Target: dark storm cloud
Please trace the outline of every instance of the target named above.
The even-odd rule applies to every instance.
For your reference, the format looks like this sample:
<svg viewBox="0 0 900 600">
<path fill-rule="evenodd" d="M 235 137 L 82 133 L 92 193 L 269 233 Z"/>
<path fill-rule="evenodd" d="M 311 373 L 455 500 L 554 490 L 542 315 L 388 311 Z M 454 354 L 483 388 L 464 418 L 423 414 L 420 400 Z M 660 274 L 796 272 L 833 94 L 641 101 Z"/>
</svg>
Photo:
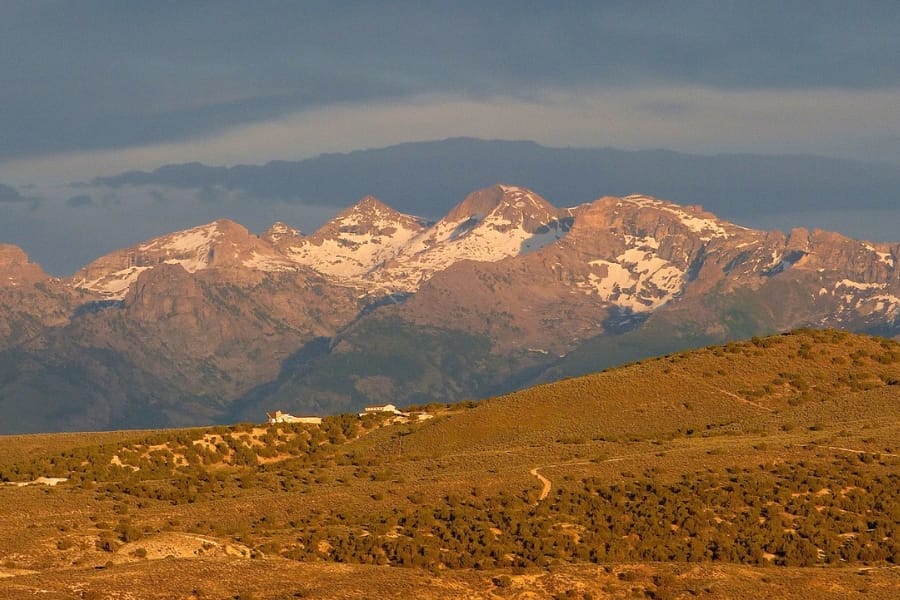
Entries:
<svg viewBox="0 0 900 600">
<path fill-rule="evenodd" d="M 15 206 L 21 206 L 25 207 L 29 210 L 33 210 L 39 206 L 41 202 L 40 198 L 32 196 L 23 196 L 16 188 L 4 184 L 0 184 L 0 205 Z"/>
<path fill-rule="evenodd" d="M 0 203 L 14 203 L 25 202 L 28 200 L 20 194 L 17 189 L 0 183 Z"/>
<path fill-rule="evenodd" d="M 300 161 L 276 161 L 261 165 L 211 167 L 198 164 L 167 165 L 150 172 L 133 171 L 92 181 L 95 186 L 126 192 L 130 189 L 152 189 L 182 190 L 204 205 L 238 197 L 269 203 L 342 207 L 371 193 L 400 211 L 438 219 L 471 191 L 502 181 L 535 189 L 554 202 L 571 205 L 592 200 L 600 194 L 625 195 L 638 192 L 683 202 L 699 203 L 719 216 L 741 222 L 750 215 L 822 210 L 880 210 L 896 208 L 900 177 L 897 166 L 802 155 L 776 156 L 741 154 L 706 156 L 667 151 L 627 151 L 605 148 L 551 148 L 534 143 L 457 138 L 440 141 L 407 143 L 379 149 L 325 155 Z"/>
<path fill-rule="evenodd" d="M 81 194 L 70 197 L 65 202 L 66 207 L 74 208 L 88 206 L 94 206 L 95 202 L 91 196 L 86 194 Z"/>
<path fill-rule="evenodd" d="M 495 94 L 526 96 L 543 87 L 596 86 L 653 83 L 695 84 L 725 88 L 892 88 L 900 83 L 900 4 L 893 2 L 673 2 L 635 8 L 635 3 L 477 2 L 442 3 L 396 2 L 291 3 L 275 2 L 158 2 L 128 3 L 113 1 L 52 2 L 30 0 L 5 2 L 0 7 L 0 73 L 5 88 L 0 98 L 0 160 L 62 151 L 116 147 L 191 138 L 235 124 L 265 120 L 293 111 L 338 102 L 362 102 L 427 93 L 448 93 L 477 98 Z"/>
</svg>

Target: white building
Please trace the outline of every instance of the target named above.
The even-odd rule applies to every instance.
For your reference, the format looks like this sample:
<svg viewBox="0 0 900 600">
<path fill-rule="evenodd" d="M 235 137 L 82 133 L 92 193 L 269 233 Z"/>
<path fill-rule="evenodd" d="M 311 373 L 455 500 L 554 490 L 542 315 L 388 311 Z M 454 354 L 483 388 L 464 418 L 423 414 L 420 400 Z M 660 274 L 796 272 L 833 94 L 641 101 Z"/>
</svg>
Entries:
<svg viewBox="0 0 900 600">
<path fill-rule="evenodd" d="M 364 408 L 364 412 L 359 413 L 361 417 L 369 414 L 390 413 L 396 415 L 404 415 L 404 413 L 398 409 L 394 404 L 383 404 L 381 405 L 369 405 Z"/>
<path fill-rule="evenodd" d="M 303 416 L 299 417 L 284 413 L 277 409 L 275 412 L 267 414 L 269 424 L 284 423 L 296 423 L 313 424 L 318 425 L 322 423 L 322 418 L 315 416 Z"/>
</svg>

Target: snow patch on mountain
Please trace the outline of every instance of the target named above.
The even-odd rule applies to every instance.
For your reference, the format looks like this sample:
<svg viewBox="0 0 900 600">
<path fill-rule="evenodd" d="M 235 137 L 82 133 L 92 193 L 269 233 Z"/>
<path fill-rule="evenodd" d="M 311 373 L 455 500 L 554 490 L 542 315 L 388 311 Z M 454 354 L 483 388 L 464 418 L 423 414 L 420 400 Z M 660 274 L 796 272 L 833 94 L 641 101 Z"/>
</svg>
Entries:
<svg viewBox="0 0 900 600">
<path fill-rule="evenodd" d="M 122 250 L 98 259 L 80 271 L 71 281 L 72 287 L 94 291 L 110 299 L 122 299 L 142 272 L 162 264 L 177 265 L 192 273 L 208 269 L 214 266 L 246 268 L 254 270 L 270 272 L 297 270 L 297 265 L 266 242 L 249 234 L 244 227 L 226 220 L 221 220 L 157 238 L 129 249 Z"/>
<path fill-rule="evenodd" d="M 286 254 L 295 262 L 309 266 L 322 273 L 336 277 L 352 279 L 366 274 L 393 256 L 397 246 L 401 245 L 404 237 L 408 239 L 409 235 L 405 236 L 402 233 L 413 233 L 402 229 L 401 235 L 386 239 L 382 236 L 347 233 L 336 239 L 326 239 L 317 244 L 309 243 L 292 248 Z M 399 242 L 394 244 L 389 242 Z"/>
<path fill-rule="evenodd" d="M 526 254 L 537 250 L 555 242 L 563 237 L 568 232 L 568 227 L 560 221 L 556 221 L 540 229 L 529 237 L 524 239 L 521 244 L 519 254 Z"/>
<path fill-rule="evenodd" d="M 557 210 L 531 191 L 513 186 L 498 186 L 503 197 L 495 201 L 493 208 L 480 212 L 490 200 L 480 197 L 463 203 L 434 225 L 416 235 L 377 276 L 378 289 L 402 291 L 414 291 L 435 272 L 444 270 L 456 263 L 465 260 L 493 262 L 535 251 L 554 242 L 566 234 L 567 226 L 557 218 Z"/>
<path fill-rule="evenodd" d="M 141 272 L 148 270 L 152 267 L 146 266 L 142 267 L 132 266 L 89 281 L 84 279 L 75 282 L 74 287 L 87 289 L 99 293 L 112 299 L 119 299 L 123 298 L 130 285 L 136 281 Z"/>
<path fill-rule="evenodd" d="M 217 223 L 211 223 L 153 240 L 137 247 L 137 252 L 147 254 L 151 253 L 160 254 L 166 257 L 163 261 L 169 264 L 179 264 L 189 272 L 205 269 L 209 264 L 213 256 L 213 244 L 224 235 Z"/>
<path fill-rule="evenodd" d="M 635 248 L 646 251 L 655 250 L 659 250 L 659 240 L 649 236 L 640 237 L 624 234 L 625 243 Z"/>
<path fill-rule="evenodd" d="M 894 267 L 895 263 L 894 258 L 891 254 L 887 252 L 883 252 L 875 251 L 875 252 L 879 259 L 879 261 L 884 263 L 890 267 Z"/>
<path fill-rule="evenodd" d="M 252 250 L 249 257 L 242 261 L 242 265 L 250 269 L 267 272 L 282 272 L 297 271 L 297 264 L 285 258 L 263 254 Z"/>
<path fill-rule="evenodd" d="M 275 222 L 265 233 L 262 237 L 268 241 L 276 244 L 282 240 L 288 238 L 288 239 L 293 238 L 302 237 L 302 232 L 299 230 L 291 227 L 282 222 Z"/>
<path fill-rule="evenodd" d="M 860 282 L 848 279 L 844 279 L 836 283 L 836 288 L 833 294 L 841 299 L 843 306 L 838 310 L 842 313 L 847 314 L 855 313 L 864 316 L 872 316 L 877 314 L 879 318 L 894 319 L 900 318 L 900 297 L 887 291 L 888 283 Z M 848 291 L 841 294 L 837 292 L 838 287 Z"/>
<path fill-rule="evenodd" d="M 858 282 L 847 279 L 843 279 L 837 283 L 837 287 L 845 287 L 859 290 L 886 289 L 886 283 L 870 283 Z"/>
<path fill-rule="evenodd" d="M 618 255 L 615 261 L 597 259 L 587 263 L 592 267 L 601 267 L 588 273 L 587 279 L 579 287 L 598 294 L 602 300 L 630 309 L 635 312 L 644 312 L 656 309 L 666 303 L 683 289 L 685 272 L 668 261 L 654 254 L 652 246 L 648 244 L 642 247 L 633 247 Z"/>
<path fill-rule="evenodd" d="M 355 206 L 342 213 L 313 235 L 299 240 L 285 249 L 285 255 L 293 261 L 310 267 L 324 274 L 351 281 L 357 281 L 401 252 L 422 229 L 421 219 L 396 212 L 372 198 L 366 198 Z"/>
<path fill-rule="evenodd" d="M 885 316 L 893 318 L 900 317 L 900 297 L 890 294 L 879 294 L 865 300 L 868 302 L 873 304 L 873 312 L 881 312 L 885 314 Z"/>
<path fill-rule="evenodd" d="M 214 254 L 213 247 L 215 241 L 225 236 L 218 221 L 158 238 L 130 249 L 118 252 L 96 261 L 80 272 L 81 277 L 76 276 L 72 283 L 73 287 L 90 290 L 113 299 L 120 299 L 124 297 L 130 285 L 136 281 L 140 273 L 162 263 L 178 264 L 191 273 L 207 268 Z"/>
<path fill-rule="evenodd" d="M 701 240 L 709 241 L 713 238 L 728 238 L 730 235 L 722 225 L 722 224 L 713 218 L 702 217 L 692 213 L 679 206 L 653 198 L 641 195 L 630 195 L 621 200 L 637 205 L 661 210 L 677 216 L 682 224 L 690 230 L 698 234 Z"/>
</svg>

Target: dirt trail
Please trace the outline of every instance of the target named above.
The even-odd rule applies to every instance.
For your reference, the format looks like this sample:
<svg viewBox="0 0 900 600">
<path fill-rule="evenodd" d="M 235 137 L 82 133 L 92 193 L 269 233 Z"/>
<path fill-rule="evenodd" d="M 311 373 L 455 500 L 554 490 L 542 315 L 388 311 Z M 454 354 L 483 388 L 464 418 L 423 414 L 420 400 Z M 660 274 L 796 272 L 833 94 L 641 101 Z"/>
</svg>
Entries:
<svg viewBox="0 0 900 600">
<path fill-rule="evenodd" d="M 819 444 L 811 441 L 808 445 L 839 451 L 848 452 L 858 454 L 878 454 L 882 456 L 898 457 L 899 455 L 895 453 L 866 450 L 853 449 L 851 448 Z"/>
<path fill-rule="evenodd" d="M 713 391 L 721 393 L 730 397 L 740 402 L 770 413 L 775 413 L 774 409 L 765 406 L 757 402 L 752 401 L 732 392 L 709 383 L 695 378 L 690 378 L 684 375 L 678 374 L 681 378 L 689 381 L 694 384 L 698 383 Z"/>
<path fill-rule="evenodd" d="M 538 478 L 541 482 L 543 487 L 538 498 L 537 503 L 542 501 L 547 498 L 551 490 L 552 484 L 550 480 L 538 472 L 540 467 L 536 467 L 530 470 L 530 474 Z"/>
<path fill-rule="evenodd" d="M 548 497 L 552 487 L 552 483 L 550 479 L 541 474 L 539 470 L 547 468 L 595 464 L 621 461 L 628 457 L 617 457 L 598 461 L 579 461 L 546 465 L 533 468 L 528 472 L 533 476 L 539 479 L 542 485 L 542 489 L 535 504 L 536 505 Z"/>
</svg>

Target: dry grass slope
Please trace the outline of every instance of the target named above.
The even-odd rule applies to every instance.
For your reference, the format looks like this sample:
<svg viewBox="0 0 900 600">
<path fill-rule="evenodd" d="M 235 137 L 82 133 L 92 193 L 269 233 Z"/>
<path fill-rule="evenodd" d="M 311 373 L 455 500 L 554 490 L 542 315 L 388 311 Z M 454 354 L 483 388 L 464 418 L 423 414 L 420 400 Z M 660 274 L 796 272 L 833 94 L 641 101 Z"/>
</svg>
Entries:
<svg viewBox="0 0 900 600">
<path fill-rule="evenodd" d="M 900 345 L 894 341 L 833 331 L 802 330 L 793 333 L 653 358 L 600 373 L 535 387 L 483 402 L 475 409 L 421 431 L 408 442 L 409 448 L 450 450 L 543 444 L 564 441 L 634 441 L 690 435 L 759 430 L 822 417 L 832 420 L 896 417 L 900 408 L 895 400 L 900 393 Z M 883 391 L 886 402 L 878 402 L 869 392 Z"/>
<path fill-rule="evenodd" d="M 238 426 L 166 431 L 0 438 L 0 481 L 29 482 L 40 476 L 69 478 L 55 487 L 0 485 L 0 595 L 6 597 L 109 598 L 464 597 L 476 598 L 719 597 L 896 597 L 900 576 L 900 344 L 886 340 L 831 331 L 804 331 L 666 356 L 477 403 L 429 407 L 435 418 L 419 422 L 343 415 L 327 418 L 322 426 Z"/>
</svg>

